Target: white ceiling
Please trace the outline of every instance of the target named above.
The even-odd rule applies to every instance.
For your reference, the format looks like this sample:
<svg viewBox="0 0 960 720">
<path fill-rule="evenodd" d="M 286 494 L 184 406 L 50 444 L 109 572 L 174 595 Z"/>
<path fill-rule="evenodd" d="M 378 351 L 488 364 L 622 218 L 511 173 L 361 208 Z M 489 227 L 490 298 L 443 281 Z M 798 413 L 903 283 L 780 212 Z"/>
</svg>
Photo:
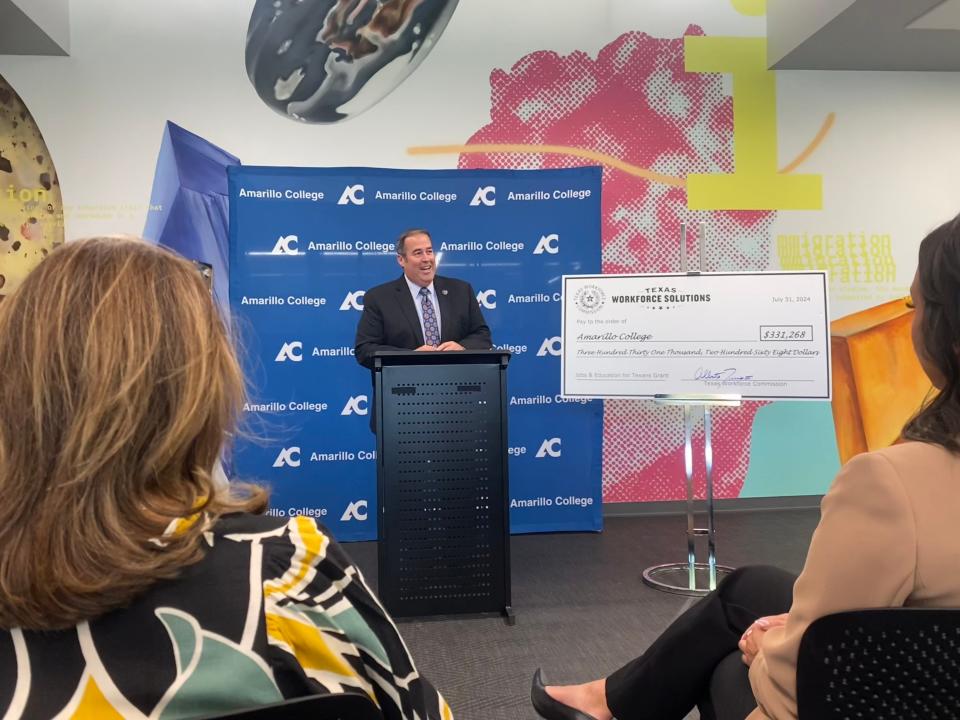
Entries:
<svg viewBox="0 0 960 720">
<path fill-rule="evenodd" d="M 960 0 L 768 0 L 768 61 L 771 68 L 780 69 L 895 70 L 960 71 Z"/>
<path fill-rule="evenodd" d="M 945 0 L 944 2 L 923 14 L 906 27 L 912 29 L 925 29 L 960 30 L 960 0 Z"/>
<path fill-rule="evenodd" d="M 768 0 L 768 63 L 774 69 L 915 70 L 960 71 L 960 0 Z M 69 53 L 69 0 L 0 0 L 0 54 L 65 55 Z"/>
<path fill-rule="evenodd" d="M 0 0 L 0 55 L 69 55 L 69 11 L 68 0 Z"/>
</svg>

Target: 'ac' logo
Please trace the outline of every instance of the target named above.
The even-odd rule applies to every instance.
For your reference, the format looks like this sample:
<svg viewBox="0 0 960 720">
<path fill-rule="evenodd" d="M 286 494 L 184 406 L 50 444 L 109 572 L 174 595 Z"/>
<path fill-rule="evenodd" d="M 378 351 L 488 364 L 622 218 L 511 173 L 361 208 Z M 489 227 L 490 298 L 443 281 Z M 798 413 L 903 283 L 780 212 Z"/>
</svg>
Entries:
<svg viewBox="0 0 960 720">
<path fill-rule="evenodd" d="M 496 202 L 496 190 L 495 186 L 487 186 L 478 188 L 470 203 L 470 206 L 477 206 L 481 205 L 488 206 L 495 206 Z"/>
<path fill-rule="evenodd" d="M 357 205 L 364 205 L 364 185 L 360 184 L 355 185 L 346 186 L 337 204 L 342 205 L 350 204 Z"/>
<path fill-rule="evenodd" d="M 560 356 L 562 348 L 561 338 L 557 336 L 544 339 L 537 353 L 538 358 L 549 355 L 556 356 Z"/>
<path fill-rule="evenodd" d="M 552 457 L 556 458 L 561 456 L 561 438 L 556 437 L 554 438 L 544 440 L 536 454 L 536 458 Z"/>
<path fill-rule="evenodd" d="M 278 455 L 272 466 L 276 468 L 285 467 L 299 467 L 301 463 L 300 455 L 301 451 L 299 446 L 295 446 L 288 448 L 283 448 Z"/>
<path fill-rule="evenodd" d="M 306 254 L 299 251 L 298 246 L 298 235 L 288 235 L 286 236 L 280 236 L 270 254 L 275 255 L 301 255 Z"/>
<path fill-rule="evenodd" d="M 288 361 L 297 362 L 301 362 L 303 358 L 302 352 L 303 344 L 301 341 L 285 342 L 274 360 L 277 362 L 283 362 Z"/>
<path fill-rule="evenodd" d="M 497 304 L 496 297 L 496 290 L 492 289 L 481 291 L 477 293 L 477 301 L 479 305 L 486 309 L 495 309 Z"/>
<path fill-rule="evenodd" d="M 559 254 L 559 236 L 555 233 L 551 234 L 542 236 L 534 249 L 533 254 L 541 254 L 545 253 L 552 254 Z"/>
<path fill-rule="evenodd" d="M 341 517 L 341 521 L 349 521 L 354 520 L 363 521 L 367 520 L 368 516 L 367 507 L 368 509 L 368 500 L 357 500 L 349 504 Z"/>
<path fill-rule="evenodd" d="M 366 291 L 360 290 L 359 291 L 349 292 L 346 296 L 339 309 L 342 311 L 347 311 L 352 310 L 363 311 L 363 305 L 362 301 Z"/>
<path fill-rule="evenodd" d="M 365 395 L 351 397 L 346 403 L 341 413 L 342 416 L 357 415 L 368 415 L 368 397 Z"/>
</svg>

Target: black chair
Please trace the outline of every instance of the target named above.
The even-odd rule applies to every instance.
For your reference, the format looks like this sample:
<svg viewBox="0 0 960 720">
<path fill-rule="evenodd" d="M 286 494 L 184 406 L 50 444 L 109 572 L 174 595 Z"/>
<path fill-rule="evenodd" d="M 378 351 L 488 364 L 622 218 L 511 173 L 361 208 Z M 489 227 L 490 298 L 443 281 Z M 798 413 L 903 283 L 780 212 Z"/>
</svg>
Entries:
<svg viewBox="0 0 960 720">
<path fill-rule="evenodd" d="M 915 718 L 927 720 L 960 718 L 960 609 L 884 608 L 843 612 L 823 617 L 811 623 L 801 639 L 796 676 L 799 720 L 855 719 L 860 718 L 873 720 Z"/>
<path fill-rule="evenodd" d="M 320 695 L 291 699 L 283 702 L 207 717 L 203 720 L 383 720 L 383 716 L 374 702 L 365 694 L 351 692 L 326 695 Z"/>
</svg>

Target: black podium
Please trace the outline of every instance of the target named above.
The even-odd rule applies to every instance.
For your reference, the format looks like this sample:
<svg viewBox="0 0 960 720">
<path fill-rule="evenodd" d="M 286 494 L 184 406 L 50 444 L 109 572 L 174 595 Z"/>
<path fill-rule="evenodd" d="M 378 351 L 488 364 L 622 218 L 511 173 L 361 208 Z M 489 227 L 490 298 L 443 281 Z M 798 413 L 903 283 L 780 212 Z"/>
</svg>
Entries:
<svg viewBox="0 0 960 720">
<path fill-rule="evenodd" d="M 510 584 L 506 369 L 511 353 L 492 350 L 449 352 L 379 352 L 374 355 L 379 521 L 379 594 L 387 610 L 395 617 L 503 612 L 512 623 Z"/>
</svg>

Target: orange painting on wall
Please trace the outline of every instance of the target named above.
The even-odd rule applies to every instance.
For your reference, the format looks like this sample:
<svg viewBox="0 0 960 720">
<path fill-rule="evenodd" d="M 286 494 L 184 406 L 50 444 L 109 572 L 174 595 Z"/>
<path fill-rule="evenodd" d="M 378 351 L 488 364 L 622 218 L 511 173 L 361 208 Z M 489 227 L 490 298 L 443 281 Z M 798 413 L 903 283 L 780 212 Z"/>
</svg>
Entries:
<svg viewBox="0 0 960 720">
<path fill-rule="evenodd" d="M 903 299 L 898 299 L 841 318 L 831 323 L 831 338 L 833 381 L 833 412 L 841 463 L 845 463 L 855 455 L 892 445 L 898 440 L 902 427 L 919 409 L 933 388 L 916 358 L 911 339 L 912 310 Z"/>
</svg>

